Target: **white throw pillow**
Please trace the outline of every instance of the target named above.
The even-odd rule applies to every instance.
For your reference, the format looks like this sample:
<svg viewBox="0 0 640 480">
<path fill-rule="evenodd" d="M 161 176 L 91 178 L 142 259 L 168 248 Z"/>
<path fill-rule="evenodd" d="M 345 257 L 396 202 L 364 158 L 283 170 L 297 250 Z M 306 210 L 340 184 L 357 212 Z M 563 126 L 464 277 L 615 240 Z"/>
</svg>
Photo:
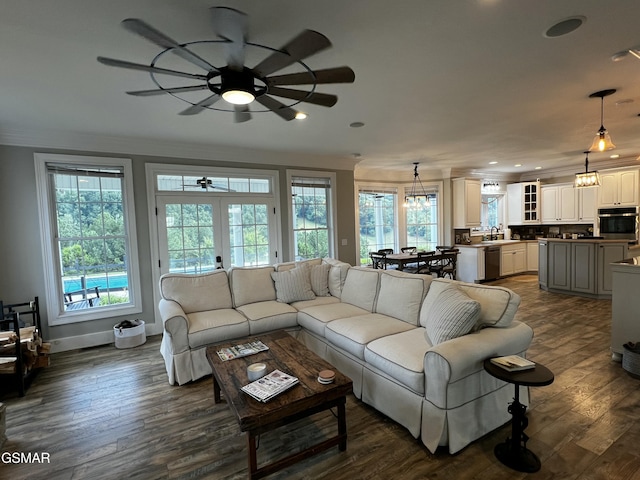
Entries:
<svg viewBox="0 0 640 480">
<path fill-rule="evenodd" d="M 427 313 L 425 334 L 432 345 L 436 345 L 445 341 L 462 336 L 470 332 L 476 323 L 480 315 L 481 307 L 479 302 L 472 299 L 461 290 L 452 284 L 446 288 L 438 295 L 436 300 L 430 311 Z"/>
<path fill-rule="evenodd" d="M 272 272 L 271 275 L 275 283 L 277 302 L 290 303 L 298 301 L 311 300 L 316 298 L 311 286 L 309 266 L 302 266 L 280 272 Z"/>
<path fill-rule="evenodd" d="M 313 265 L 310 270 L 310 275 L 311 287 L 316 296 L 328 296 L 330 295 L 328 282 L 329 272 L 332 266 L 328 264 L 321 264 L 319 265 Z"/>
</svg>

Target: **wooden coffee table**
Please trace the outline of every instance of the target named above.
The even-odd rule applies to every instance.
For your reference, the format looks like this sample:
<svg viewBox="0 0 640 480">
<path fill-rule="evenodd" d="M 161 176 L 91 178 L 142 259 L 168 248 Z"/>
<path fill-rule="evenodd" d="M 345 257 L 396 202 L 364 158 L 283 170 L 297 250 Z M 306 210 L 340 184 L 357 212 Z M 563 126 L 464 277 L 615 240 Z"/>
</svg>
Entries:
<svg viewBox="0 0 640 480">
<path fill-rule="evenodd" d="M 247 433 L 248 462 L 250 478 L 255 479 L 261 478 L 306 458 L 337 445 L 340 451 L 346 450 L 347 442 L 346 417 L 346 395 L 352 392 L 352 381 L 283 330 L 277 332 L 245 338 L 209 346 L 206 351 L 207 358 L 212 368 L 214 403 L 219 403 L 223 394 L 227 403 L 235 415 L 241 430 Z M 301 451 L 257 468 L 256 439 L 263 433 L 333 407 L 337 407 L 337 435 Z M 267 374 L 276 368 L 298 378 L 300 383 L 265 403 L 259 402 L 240 390 L 248 383 L 247 366 L 259 362 L 267 364 Z M 269 350 L 252 355 L 223 362 L 216 353 L 219 349 L 258 339 L 268 346 Z M 335 371 L 335 381 L 327 386 L 317 382 L 318 373 L 327 369 Z"/>
</svg>

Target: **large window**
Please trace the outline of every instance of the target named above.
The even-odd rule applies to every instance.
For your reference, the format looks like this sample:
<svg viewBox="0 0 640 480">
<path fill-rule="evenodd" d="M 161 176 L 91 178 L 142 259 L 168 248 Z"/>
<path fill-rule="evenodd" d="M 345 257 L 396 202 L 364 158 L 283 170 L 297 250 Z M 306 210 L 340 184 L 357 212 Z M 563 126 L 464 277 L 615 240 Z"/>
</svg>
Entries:
<svg viewBox="0 0 640 480">
<path fill-rule="evenodd" d="M 406 233 L 406 246 L 416 247 L 420 250 L 429 251 L 433 251 L 439 242 L 438 227 L 438 219 L 439 205 L 437 193 L 428 193 L 426 205 L 419 208 L 407 207 L 403 207 L 405 211 Z"/>
<path fill-rule="evenodd" d="M 359 190 L 358 196 L 359 214 L 360 264 L 369 264 L 369 253 L 387 248 L 396 249 L 397 245 L 396 237 L 397 233 L 396 208 L 397 195 L 394 189 L 373 189 Z"/>
<path fill-rule="evenodd" d="M 125 159 L 109 159 L 36 154 L 36 167 L 39 179 L 40 214 L 42 221 L 43 250 L 46 276 L 48 318 L 51 325 L 139 312 L 139 287 L 135 233 L 131 234 L 130 225 L 135 225 L 132 194 L 130 162 Z"/>
<path fill-rule="evenodd" d="M 489 230 L 493 227 L 500 227 L 502 224 L 504 216 L 503 209 L 503 205 L 504 195 L 501 193 L 496 193 L 492 194 L 482 194 L 482 199 L 481 220 L 482 230 Z"/>
<path fill-rule="evenodd" d="M 334 256 L 332 208 L 333 203 L 332 186 L 334 175 L 321 172 L 289 172 L 291 190 L 290 194 L 291 202 L 291 216 L 293 236 L 292 240 L 293 258 L 297 260 L 330 256 Z"/>
</svg>

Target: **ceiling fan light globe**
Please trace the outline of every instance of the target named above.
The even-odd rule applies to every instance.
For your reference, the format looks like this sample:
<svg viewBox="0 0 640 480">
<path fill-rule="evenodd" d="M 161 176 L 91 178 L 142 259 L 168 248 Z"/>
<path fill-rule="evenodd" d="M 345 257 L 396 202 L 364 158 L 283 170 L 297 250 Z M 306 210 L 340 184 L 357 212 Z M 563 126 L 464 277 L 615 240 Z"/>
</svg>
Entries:
<svg viewBox="0 0 640 480">
<path fill-rule="evenodd" d="M 251 93 L 247 91 L 241 90 L 227 90 L 222 93 L 222 98 L 229 103 L 235 105 L 245 105 L 249 104 L 255 100 L 255 96 Z"/>
</svg>

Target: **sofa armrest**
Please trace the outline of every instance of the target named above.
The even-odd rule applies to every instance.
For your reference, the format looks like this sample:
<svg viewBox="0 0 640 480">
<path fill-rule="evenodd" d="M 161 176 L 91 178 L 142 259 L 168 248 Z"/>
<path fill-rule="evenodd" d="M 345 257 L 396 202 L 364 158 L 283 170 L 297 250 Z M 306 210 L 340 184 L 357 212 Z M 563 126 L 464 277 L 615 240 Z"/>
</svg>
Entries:
<svg viewBox="0 0 640 480">
<path fill-rule="evenodd" d="M 484 360 L 493 356 L 498 356 L 518 354 L 527 350 L 533 338 L 533 330 L 528 325 L 514 320 L 509 327 L 488 327 L 434 346 L 427 351 L 424 358 L 424 367 L 427 386 L 435 380 L 430 377 L 430 372 L 438 372 L 437 376 L 446 378 L 447 383 L 451 383 L 482 370 Z"/>
<path fill-rule="evenodd" d="M 176 302 L 171 300 L 161 299 L 158 306 L 161 318 L 162 318 L 164 331 L 170 336 L 172 353 L 174 354 L 183 352 L 189 350 L 188 337 L 188 319 L 181 306 Z"/>
</svg>

